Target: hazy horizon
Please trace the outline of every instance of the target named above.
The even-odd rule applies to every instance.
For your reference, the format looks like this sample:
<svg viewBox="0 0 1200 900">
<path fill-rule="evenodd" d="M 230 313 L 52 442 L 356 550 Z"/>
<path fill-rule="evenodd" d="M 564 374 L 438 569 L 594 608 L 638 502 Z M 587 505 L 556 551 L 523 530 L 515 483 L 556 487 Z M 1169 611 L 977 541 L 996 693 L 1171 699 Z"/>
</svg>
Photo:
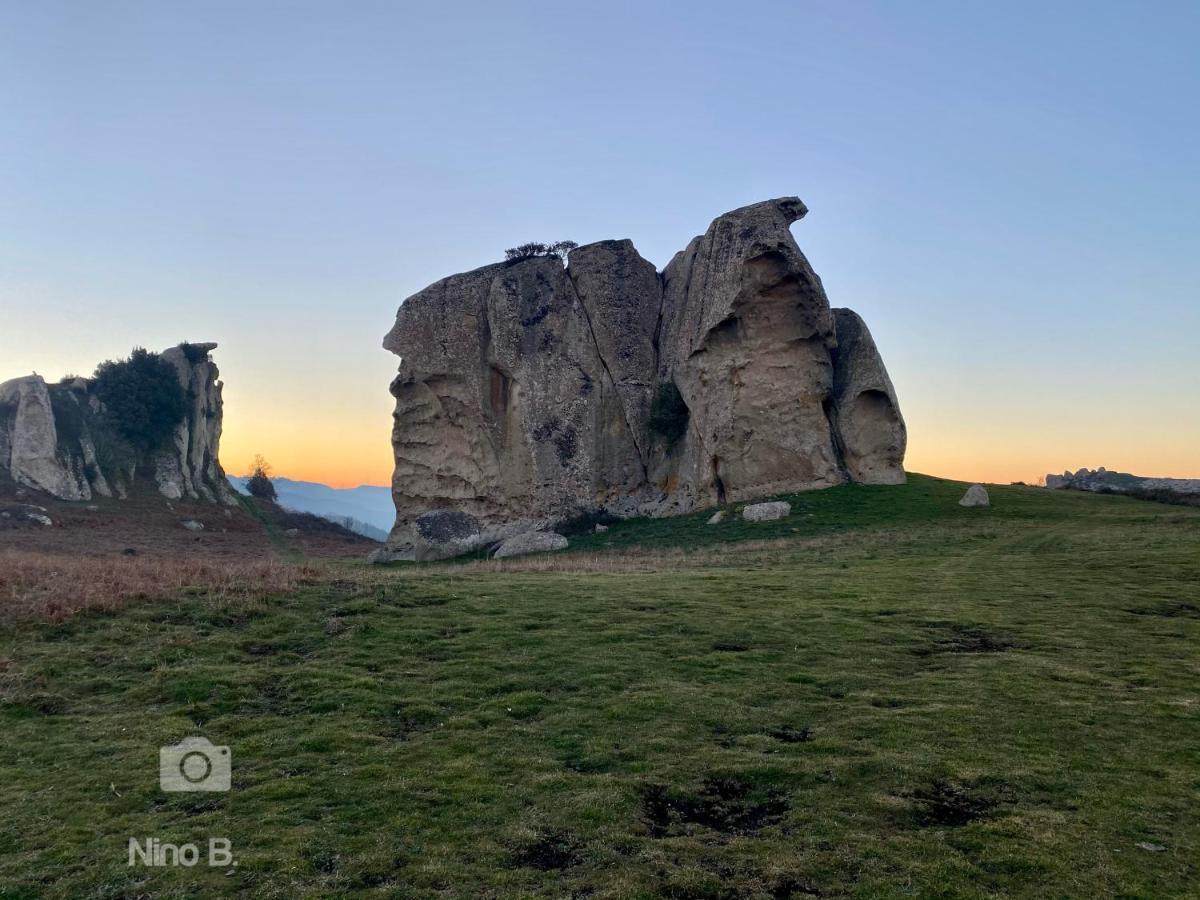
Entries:
<svg viewBox="0 0 1200 900">
<path fill-rule="evenodd" d="M 796 193 L 812 210 L 792 231 L 824 283 L 832 305 L 853 307 L 869 324 L 896 387 L 909 432 L 908 471 L 1003 483 L 1086 466 L 1168 477 L 1200 477 L 1200 353 L 1200 249 L 1198 237 L 1200 126 L 1188 112 L 1200 92 L 1200 64 L 1193 47 L 1200 11 L 1194 4 L 1020 3 L 997 9 L 956 4 L 694 3 L 686 8 L 615 2 L 598 9 L 464 3 L 433 6 L 291 4 L 285 10 L 218 2 L 194 8 L 143 3 L 84 4 L 52 2 L 0 8 L 0 108 L 9 126 L 0 145 L 0 302 L 0 382 L 36 370 L 49 379 L 145 348 L 212 340 L 226 387 L 222 463 L 235 474 L 261 452 L 282 476 L 341 487 L 390 483 L 391 382 L 398 360 L 379 346 L 402 299 L 442 277 L 501 259 L 505 248 L 529 240 L 629 238 L 660 269 L 719 213 L 759 200 Z"/>
</svg>

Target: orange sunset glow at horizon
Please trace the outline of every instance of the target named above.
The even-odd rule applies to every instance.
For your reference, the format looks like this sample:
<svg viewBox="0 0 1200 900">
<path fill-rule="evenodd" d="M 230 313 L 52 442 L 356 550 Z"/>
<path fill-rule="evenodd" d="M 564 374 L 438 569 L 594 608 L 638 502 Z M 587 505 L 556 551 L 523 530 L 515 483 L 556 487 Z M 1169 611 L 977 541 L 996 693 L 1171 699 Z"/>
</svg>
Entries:
<svg viewBox="0 0 1200 900">
<path fill-rule="evenodd" d="M 916 397 L 907 403 L 901 394 L 901 404 L 907 420 L 909 439 L 904 468 L 910 472 L 970 482 L 1003 483 L 1018 481 L 1034 484 L 1046 474 L 1099 466 L 1150 477 L 1200 478 L 1200 469 L 1193 448 L 1200 445 L 1200 433 L 1191 433 L 1190 439 L 1149 446 L 1145 436 L 1154 430 L 1151 422 L 1142 423 L 1144 428 L 1091 422 L 1055 423 L 1053 410 L 1026 409 L 1023 419 L 1019 409 L 991 409 L 974 421 L 937 413 L 937 405 Z M 228 474 L 247 474 L 253 456 L 259 452 L 272 464 L 274 475 L 346 488 L 367 485 L 389 486 L 392 479 L 391 398 L 383 386 L 368 418 L 351 418 L 335 410 L 333 423 L 271 421 L 274 415 L 267 409 L 248 416 L 227 398 L 221 457 Z"/>
</svg>

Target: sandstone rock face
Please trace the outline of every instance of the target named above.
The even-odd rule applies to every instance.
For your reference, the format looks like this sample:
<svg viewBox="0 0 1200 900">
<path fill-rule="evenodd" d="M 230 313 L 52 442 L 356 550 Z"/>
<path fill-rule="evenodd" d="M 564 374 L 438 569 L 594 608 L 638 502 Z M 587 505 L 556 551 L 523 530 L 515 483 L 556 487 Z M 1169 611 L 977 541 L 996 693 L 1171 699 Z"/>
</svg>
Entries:
<svg viewBox="0 0 1200 900">
<path fill-rule="evenodd" d="M 219 371 L 209 356 L 218 345 L 214 342 L 175 346 L 162 352 L 161 357 L 174 366 L 181 385 L 187 394 L 190 406 L 188 413 L 176 429 L 173 448 L 160 454 L 159 460 L 169 459 L 166 469 L 178 472 L 178 481 L 172 481 L 173 488 L 190 498 L 235 505 L 237 501 L 219 461 L 219 446 L 223 420 L 222 383 L 219 379 Z"/>
<path fill-rule="evenodd" d="M 571 515 L 603 508 L 618 515 L 667 515 L 849 481 L 902 483 L 905 430 L 894 390 L 868 329 L 850 310 L 831 310 L 820 281 L 791 236 L 790 225 L 807 212 L 798 198 L 779 198 L 724 214 L 658 273 L 627 240 L 598 242 L 572 250 L 567 266 L 552 256 L 493 265 L 444 279 L 405 300 L 383 345 L 402 357 L 391 391 L 396 399 L 393 435 L 397 517 L 387 554 L 416 554 L 415 519 L 432 509 L 456 510 L 478 519 L 484 541 L 549 528 Z M 686 418 L 677 435 L 664 433 L 654 406 L 662 390 L 678 391 Z"/>
<path fill-rule="evenodd" d="M 848 309 L 834 309 L 837 346 L 834 355 L 832 422 L 844 465 L 851 480 L 871 484 L 904 484 L 903 458 L 906 444 L 906 430 L 893 386 L 869 331 L 860 316 Z"/>
<path fill-rule="evenodd" d="M 67 384 L 48 385 L 41 376 L 31 375 L 0 384 L 0 477 L 65 500 L 90 500 L 94 495 L 123 497 L 139 475 L 152 479 L 160 493 L 169 499 L 189 498 L 235 505 L 237 501 L 221 467 L 218 455 L 222 421 L 221 381 L 209 355 L 216 343 L 181 345 L 162 352 L 161 357 L 173 365 L 187 399 L 188 411 L 168 445 L 143 460 L 102 453 L 98 444 L 112 424 L 89 379 L 77 378 Z"/>
<path fill-rule="evenodd" d="M 963 507 L 986 507 L 990 505 L 990 499 L 987 491 L 981 484 L 973 484 L 968 488 L 963 497 L 959 500 L 959 505 Z"/>
<path fill-rule="evenodd" d="M 664 287 L 659 378 L 675 382 L 689 410 L 691 423 L 676 458 L 667 458 L 655 469 L 656 483 L 671 492 L 680 511 L 709 504 L 747 500 L 785 491 L 829 486 L 843 481 L 826 407 L 832 386 L 831 353 L 836 344 L 831 311 L 820 281 L 793 240 L 788 226 L 807 212 L 797 198 L 761 203 L 723 215 L 669 263 L 663 273 Z"/>
<path fill-rule="evenodd" d="M 743 510 L 743 520 L 750 522 L 762 522 L 779 520 L 788 516 L 791 511 L 791 505 L 784 501 L 772 501 L 745 506 Z"/>
<path fill-rule="evenodd" d="M 568 545 L 568 539 L 562 535 L 551 532 L 527 532 L 512 536 L 503 541 L 494 553 L 494 558 L 499 559 L 534 553 L 565 549 Z"/>
<path fill-rule="evenodd" d="M 48 386 L 40 376 L 32 375 L 0 383 L 0 417 L 9 419 L 6 428 L 0 419 L 0 453 L 0 465 L 4 465 L 13 481 L 67 500 L 85 500 L 91 497 L 90 487 L 83 475 L 81 458 L 63 458 L 59 453 L 58 431 Z"/>
</svg>

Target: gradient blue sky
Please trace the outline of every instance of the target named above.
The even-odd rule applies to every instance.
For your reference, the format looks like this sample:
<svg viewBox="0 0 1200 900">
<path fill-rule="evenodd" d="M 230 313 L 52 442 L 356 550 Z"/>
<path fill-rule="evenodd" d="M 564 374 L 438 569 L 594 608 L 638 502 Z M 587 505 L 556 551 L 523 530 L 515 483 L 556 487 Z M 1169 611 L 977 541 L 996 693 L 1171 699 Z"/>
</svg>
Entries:
<svg viewBox="0 0 1200 900">
<path fill-rule="evenodd" d="M 390 472 L 388 384 L 397 361 L 378 346 L 402 298 L 444 275 L 499 259 L 504 248 L 528 239 L 629 237 L 659 268 L 720 212 L 767 197 L 798 193 L 812 210 L 793 230 L 836 305 L 852 306 L 868 320 L 895 380 L 910 429 L 910 470 L 1004 481 L 1085 465 L 1200 478 L 1200 52 L 1200 3 L 966 2 L 412 3 L 4 2 L 0 9 L 0 377 L 89 371 L 99 359 L 188 340 L 216 340 L 226 386 L 225 465 L 237 472 L 259 451 L 283 474 L 341 484 L 386 481 Z"/>
</svg>

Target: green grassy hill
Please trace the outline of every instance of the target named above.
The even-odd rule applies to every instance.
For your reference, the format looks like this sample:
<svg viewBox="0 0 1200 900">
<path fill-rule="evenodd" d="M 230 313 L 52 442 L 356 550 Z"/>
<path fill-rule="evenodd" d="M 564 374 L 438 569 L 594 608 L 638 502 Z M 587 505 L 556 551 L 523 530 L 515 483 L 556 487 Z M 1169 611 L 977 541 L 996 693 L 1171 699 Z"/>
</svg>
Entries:
<svg viewBox="0 0 1200 900">
<path fill-rule="evenodd" d="M 964 485 L 916 475 L 903 487 L 848 486 L 792 497 L 793 515 L 777 523 L 704 525 L 707 515 L 620 523 L 550 557 L 379 568 L 343 563 L 282 597 L 215 600 L 197 592 L 59 624 L 20 624 L 0 633 L 0 775 L 6 806 L 0 822 L 0 897 L 293 896 L 795 897 L 1194 896 L 1200 863 L 1200 512 L 1117 497 L 994 486 L 989 510 L 957 507 Z M 158 788 L 158 748 L 197 733 L 233 748 L 233 789 L 228 793 L 166 794 Z M 238 866 L 155 869 L 127 866 L 129 837 L 184 843 L 230 838 Z"/>
</svg>

